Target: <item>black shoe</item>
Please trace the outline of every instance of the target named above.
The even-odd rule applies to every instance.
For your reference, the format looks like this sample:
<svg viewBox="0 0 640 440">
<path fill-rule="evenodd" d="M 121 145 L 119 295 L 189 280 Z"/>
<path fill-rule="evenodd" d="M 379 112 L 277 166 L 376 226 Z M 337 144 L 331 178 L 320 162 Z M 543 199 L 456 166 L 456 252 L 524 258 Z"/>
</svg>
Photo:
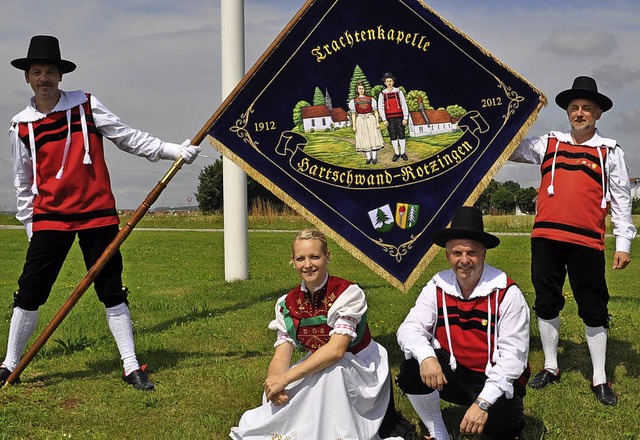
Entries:
<svg viewBox="0 0 640 440">
<path fill-rule="evenodd" d="M 402 154 L 401 155 L 401 156 L 403 160 L 408 161 L 408 156 L 404 153 Z"/>
<path fill-rule="evenodd" d="M 611 406 L 616 405 L 618 401 L 618 397 L 611 387 L 610 383 L 606 382 L 595 386 L 591 385 L 591 389 L 594 393 L 598 401 L 604 405 Z"/>
<path fill-rule="evenodd" d="M 2 366 L 1 368 L 0 366 L 0 387 L 4 386 L 6 381 L 11 374 L 12 372 L 8 369 L 6 367 Z M 14 384 L 20 383 L 20 379 L 18 377 L 14 382 Z"/>
<path fill-rule="evenodd" d="M 367 158 L 369 159 L 366 159 L 366 163 L 367 165 L 371 163 L 371 159 Z"/>
<path fill-rule="evenodd" d="M 559 369 L 557 375 L 549 371 L 550 370 L 542 369 L 529 383 L 529 387 L 535 389 L 540 389 L 544 388 L 551 383 L 558 382 L 560 381 L 560 374 Z"/>
<path fill-rule="evenodd" d="M 394 154 L 392 158 L 392 161 L 395 162 L 400 158 L 400 155 L 396 154 Z"/>
<path fill-rule="evenodd" d="M 132 385 L 136 389 L 140 390 L 149 391 L 154 390 L 155 386 L 153 382 L 147 377 L 146 370 L 147 366 L 143 365 L 140 369 L 136 370 L 125 376 L 123 372 L 122 380 L 126 383 Z"/>
<path fill-rule="evenodd" d="M 372 164 L 377 164 L 377 158 L 374 158 L 371 160 Z"/>
</svg>

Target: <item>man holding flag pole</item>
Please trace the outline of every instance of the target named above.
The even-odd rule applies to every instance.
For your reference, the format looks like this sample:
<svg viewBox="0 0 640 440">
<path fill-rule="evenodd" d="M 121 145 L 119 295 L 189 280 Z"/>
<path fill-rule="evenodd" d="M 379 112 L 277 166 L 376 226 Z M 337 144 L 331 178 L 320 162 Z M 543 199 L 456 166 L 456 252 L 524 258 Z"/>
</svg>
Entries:
<svg viewBox="0 0 640 440">
<path fill-rule="evenodd" d="M 14 294 L 14 304 L 5 359 L 0 363 L 0 387 L 4 384 L 19 363 L 25 347 L 37 325 L 39 307 L 45 303 L 77 234 L 87 270 L 92 268 L 119 233 L 119 222 L 103 150 L 103 137 L 109 139 L 120 149 L 155 162 L 160 159 L 180 160 L 191 164 L 201 150 L 188 139 L 182 145 L 169 143 L 126 125 L 94 96 L 80 90 L 67 92 L 57 88 L 64 74 L 75 70 L 76 64 L 61 58 L 58 39 L 52 36 L 39 35 L 32 37 L 26 57 L 13 60 L 11 64 L 24 72 L 26 81 L 35 93 L 27 108 L 12 118 L 9 134 L 12 149 L 18 212 L 16 216 L 24 225 L 30 242 L 22 274 L 18 281 L 19 288 Z M 139 390 L 153 390 L 155 386 L 137 360 L 127 299 L 128 291 L 122 284 L 122 256 L 117 249 L 95 276 L 94 285 L 100 301 L 105 305 L 107 321 L 118 347 L 123 363 L 123 381 Z"/>
</svg>

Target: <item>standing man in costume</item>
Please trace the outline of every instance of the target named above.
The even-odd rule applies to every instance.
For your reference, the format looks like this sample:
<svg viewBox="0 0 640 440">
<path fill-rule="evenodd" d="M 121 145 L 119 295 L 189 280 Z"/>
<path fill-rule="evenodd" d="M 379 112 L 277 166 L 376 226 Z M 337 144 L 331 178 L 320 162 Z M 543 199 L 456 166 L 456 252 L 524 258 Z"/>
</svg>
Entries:
<svg viewBox="0 0 640 440">
<path fill-rule="evenodd" d="M 405 127 L 408 123 L 409 114 L 408 107 L 403 92 L 398 88 L 394 86 L 396 80 L 392 73 L 388 72 L 383 75 L 382 81 L 386 88 L 380 92 L 378 100 L 378 110 L 382 121 L 389 130 L 392 146 L 394 150 L 392 161 L 397 161 L 400 157 L 404 160 L 409 161 L 406 152 Z"/>
<path fill-rule="evenodd" d="M 446 249 L 446 256 L 451 269 L 437 273 L 422 290 L 415 305 L 397 331 L 397 339 L 406 359 L 401 365 L 398 384 L 433 437 L 439 440 L 450 440 L 440 409 L 440 398 L 452 403 L 469 406 L 460 424 L 460 434 L 483 434 L 495 439 L 521 439 L 524 426 L 523 403 L 529 371 L 527 362 L 529 347 L 529 308 L 518 286 L 503 272 L 485 263 L 486 250 L 497 247 L 500 241 L 497 237 L 484 231 L 482 212 L 474 207 L 459 207 L 455 213 L 450 227 L 433 233 L 433 243 Z"/>
<path fill-rule="evenodd" d="M 596 81 L 591 77 L 581 76 L 574 79 L 572 88 L 559 93 L 555 98 L 556 104 L 566 111 L 571 129 L 569 133 L 554 131 L 541 137 L 523 140 L 509 160 L 520 162 L 540 164 L 542 177 L 538 198 L 537 212 L 531 239 L 531 276 L 536 295 L 534 309 L 538 317 L 538 324 L 545 359 L 543 368 L 530 383 L 531 388 L 540 389 L 561 379 L 557 356 L 560 327 L 560 313 L 565 303 L 562 289 L 567 273 L 579 313 L 585 325 L 585 332 L 593 369 L 591 389 L 602 404 L 615 405 L 619 399 L 607 380 L 605 371 L 607 340 L 609 295 L 605 278 L 605 218 L 610 211 L 616 243 L 612 269 L 624 269 L 630 262 L 631 241 L 636 234 L 631 215 L 630 181 L 622 150 L 614 139 L 603 137 L 596 128 L 596 121 L 614 105 L 611 99 L 598 92 Z"/>
<path fill-rule="evenodd" d="M 22 274 L 18 281 L 19 288 L 14 294 L 14 305 L 9 332 L 6 357 L 0 366 L 0 386 L 4 383 L 18 364 L 27 343 L 36 328 L 39 307 L 45 303 L 77 234 L 87 270 L 91 267 L 119 232 L 119 221 L 103 149 L 103 137 L 109 139 L 120 149 L 155 162 L 160 159 L 175 160 L 181 156 L 190 164 L 201 150 L 187 140 L 181 145 L 168 143 L 126 125 L 94 96 L 80 90 L 68 92 L 58 89 L 63 75 L 75 70 L 76 64 L 61 58 L 58 38 L 41 35 L 32 38 L 25 58 L 14 59 L 11 64 L 22 71 L 34 94 L 29 105 L 12 119 L 9 133 L 14 165 L 14 181 L 17 197 L 17 217 L 24 225 L 30 242 Z M 127 298 L 129 292 L 122 284 L 122 256 L 118 250 L 96 278 L 94 284 L 99 300 L 106 306 L 106 318 L 119 350 L 123 364 L 123 380 L 137 389 L 152 390 L 154 385 L 137 361 Z"/>
</svg>

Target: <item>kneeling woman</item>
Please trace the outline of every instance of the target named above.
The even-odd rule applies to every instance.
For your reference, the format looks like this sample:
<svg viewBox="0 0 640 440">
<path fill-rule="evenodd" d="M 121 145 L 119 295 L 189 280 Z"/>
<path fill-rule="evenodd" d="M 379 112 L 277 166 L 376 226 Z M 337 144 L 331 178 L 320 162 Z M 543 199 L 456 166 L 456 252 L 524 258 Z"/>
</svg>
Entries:
<svg viewBox="0 0 640 440">
<path fill-rule="evenodd" d="M 231 429 L 230 438 L 248 440 L 282 438 L 313 439 L 343 439 L 376 440 L 391 396 L 391 388 L 386 349 L 371 339 L 366 317 L 367 305 L 364 293 L 357 284 L 328 274 L 327 270 L 330 254 L 324 234 L 315 230 L 303 230 L 296 237 L 292 246 L 292 262 L 302 281 L 300 286 L 278 299 L 275 309 L 275 318 L 268 327 L 277 331 L 274 354 L 264 384 L 263 406 L 245 412 L 238 426 Z M 290 363 L 296 346 L 300 346 L 308 351 L 305 357 L 291 367 Z"/>
</svg>

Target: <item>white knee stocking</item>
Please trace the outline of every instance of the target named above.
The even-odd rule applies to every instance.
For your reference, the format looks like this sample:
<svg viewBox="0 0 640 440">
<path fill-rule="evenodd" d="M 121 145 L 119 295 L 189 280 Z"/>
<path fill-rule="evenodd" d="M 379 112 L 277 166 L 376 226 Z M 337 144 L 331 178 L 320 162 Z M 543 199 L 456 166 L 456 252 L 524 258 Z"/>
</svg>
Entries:
<svg viewBox="0 0 640 440">
<path fill-rule="evenodd" d="M 14 307 L 10 325 L 6 357 L 2 364 L 11 371 L 15 369 L 19 362 L 28 341 L 35 330 L 38 320 L 38 311 L 30 311 L 22 309 L 19 307 Z"/>
<path fill-rule="evenodd" d="M 135 346 L 133 338 L 132 326 L 128 307 L 124 302 L 122 304 L 112 307 L 106 309 L 107 322 L 117 344 L 123 363 L 123 367 L 126 375 L 140 368 L 135 353 Z"/>
<path fill-rule="evenodd" d="M 557 355 L 559 339 L 560 323 L 560 318 L 559 316 L 550 320 L 538 319 L 538 324 L 542 346 L 545 359 L 544 364 L 544 368 L 557 374 L 558 368 Z"/>
<path fill-rule="evenodd" d="M 593 370 L 593 385 L 597 385 L 605 383 L 607 381 L 605 369 L 607 341 L 607 330 L 603 327 L 591 327 L 585 326 L 585 330 L 586 338 L 591 358 Z"/>
<path fill-rule="evenodd" d="M 423 395 L 413 395 L 407 394 L 407 397 L 411 403 L 414 409 L 422 421 L 429 431 L 430 435 L 438 440 L 451 440 L 443 420 L 440 405 L 440 400 L 439 393 L 437 390 L 429 394 Z"/>
<path fill-rule="evenodd" d="M 404 139 L 400 139 L 399 142 L 400 150 L 400 154 L 405 154 L 406 150 L 406 140 Z"/>
<path fill-rule="evenodd" d="M 391 141 L 393 149 L 395 154 L 398 155 L 400 154 L 398 147 L 398 140 L 393 140 Z"/>
</svg>

